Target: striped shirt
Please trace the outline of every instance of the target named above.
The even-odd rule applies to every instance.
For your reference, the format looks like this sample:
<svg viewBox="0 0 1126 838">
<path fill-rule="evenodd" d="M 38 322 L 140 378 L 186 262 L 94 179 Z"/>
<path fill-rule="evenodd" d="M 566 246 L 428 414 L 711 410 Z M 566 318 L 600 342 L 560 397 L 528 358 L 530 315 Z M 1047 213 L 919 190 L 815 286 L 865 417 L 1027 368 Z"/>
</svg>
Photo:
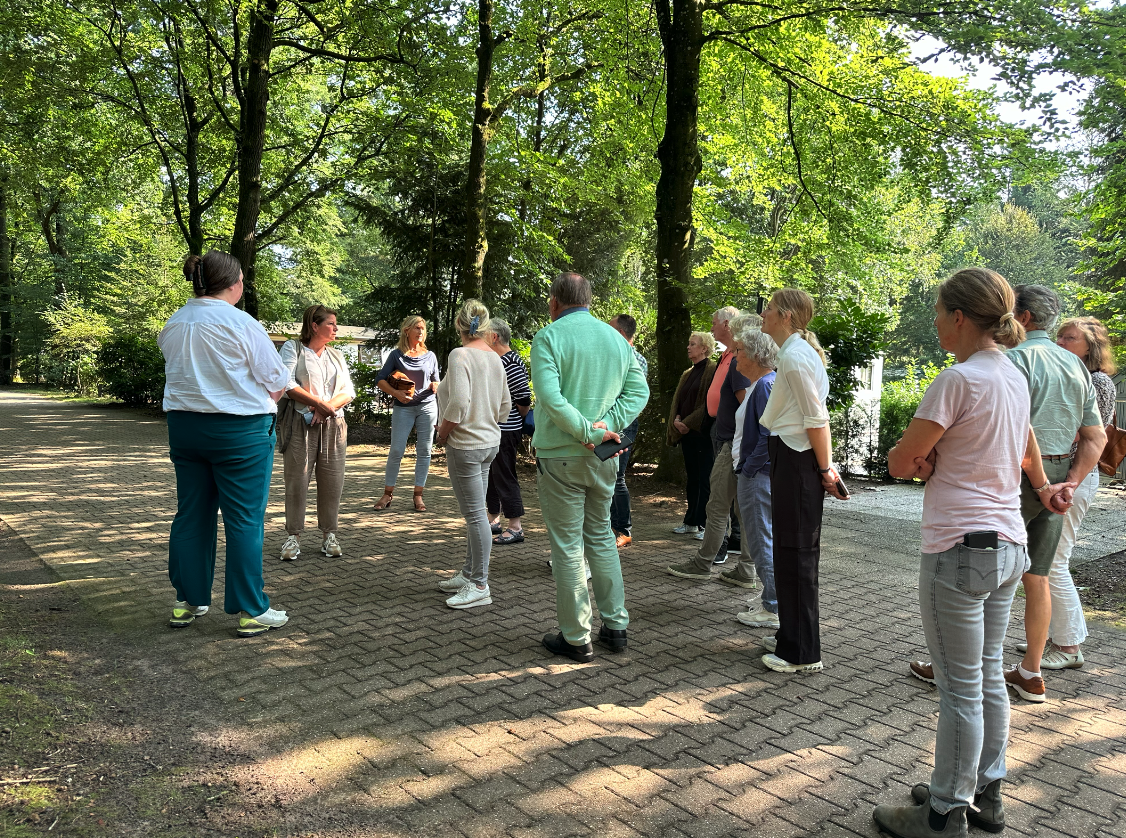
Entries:
<svg viewBox="0 0 1126 838">
<path fill-rule="evenodd" d="M 531 393 L 527 371 L 519 355 L 515 351 L 511 350 L 500 357 L 507 377 L 507 381 L 512 403 L 512 408 L 507 418 L 499 424 L 502 432 L 522 431 L 524 418 L 517 409 L 516 405 L 531 406 Z"/>
</svg>

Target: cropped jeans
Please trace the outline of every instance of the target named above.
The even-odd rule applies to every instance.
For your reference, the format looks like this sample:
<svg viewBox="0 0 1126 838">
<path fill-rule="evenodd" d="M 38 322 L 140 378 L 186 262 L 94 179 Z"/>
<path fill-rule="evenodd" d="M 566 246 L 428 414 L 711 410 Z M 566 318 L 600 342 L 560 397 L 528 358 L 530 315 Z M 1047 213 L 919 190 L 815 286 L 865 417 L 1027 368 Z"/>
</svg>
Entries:
<svg viewBox="0 0 1126 838">
<path fill-rule="evenodd" d="M 425 487 L 430 465 L 433 440 L 438 411 L 436 398 L 432 397 L 416 405 L 394 405 L 392 409 L 392 431 L 385 476 L 385 486 L 396 486 L 401 463 L 411 430 L 416 430 L 416 454 L 414 486 Z"/>
<path fill-rule="evenodd" d="M 1006 775 L 1005 755 L 1009 729 L 1010 706 L 1003 674 L 1002 648 L 1016 586 L 1030 564 L 1025 546 L 1000 540 L 998 550 L 971 549 L 959 544 L 941 553 L 922 553 L 919 581 L 920 611 L 939 693 L 939 717 L 937 727 L 934 770 L 930 784 L 931 806 L 940 814 L 972 803 L 975 792 Z"/>
</svg>

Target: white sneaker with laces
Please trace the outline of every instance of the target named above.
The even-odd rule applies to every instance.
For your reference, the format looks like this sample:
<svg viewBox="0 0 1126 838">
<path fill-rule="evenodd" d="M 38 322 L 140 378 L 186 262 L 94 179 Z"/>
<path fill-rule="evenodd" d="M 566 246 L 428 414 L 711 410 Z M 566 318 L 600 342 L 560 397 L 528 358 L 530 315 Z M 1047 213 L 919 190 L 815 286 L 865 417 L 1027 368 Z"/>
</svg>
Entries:
<svg viewBox="0 0 1126 838">
<path fill-rule="evenodd" d="M 290 535 L 283 544 L 280 556 L 281 560 L 286 561 L 292 561 L 301 553 L 298 536 Z"/>
<path fill-rule="evenodd" d="M 780 658 L 773 654 L 767 654 L 762 657 L 762 663 L 773 671 L 785 673 L 791 673 L 821 671 L 824 667 L 821 661 L 805 664 L 796 664 L 790 663 Z"/>
<path fill-rule="evenodd" d="M 451 593 L 460 591 L 470 581 L 464 577 L 462 571 L 459 570 L 453 577 L 438 582 L 438 586 L 440 590 Z"/>
<path fill-rule="evenodd" d="M 705 531 L 702 527 L 694 533 L 692 537 L 696 540 L 704 541 L 705 536 Z"/>
<path fill-rule="evenodd" d="M 331 557 L 338 557 L 342 556 L 342 549 L 336 538 L 335 534 L 330 532 L 326 534 L 323 540 L 321 551 L 324 555 Z"/>
<path fill-rule="evenodd" d="M 777 629 L 780 625 L 778 615 L 767 611 L 764 607 L 760 607 L 754 611 L 741 612 L 736 615 L 736 619 L 741 623 L 748 626 L 771 628 Z"/>
<path fill-rule="evenodd" d="M 272 628 L 279 628 L 287 624 L 289 618 L 286 611 L 269 608 L 265 612 L 253 618 L 244 612 L 240 615 L 240 623 L 237 633 L 241 636 L 252 636 L 264 633 Z"/>
<path fill-rule="evenodd" d="M 455 609 L 465 609 L 492 604 L 491 592 L 487 584 L 482 590 L 478 588 L 474 582 L 467 582 L 456 594 L 445 601 L 448 606 Z"/>
</svg>

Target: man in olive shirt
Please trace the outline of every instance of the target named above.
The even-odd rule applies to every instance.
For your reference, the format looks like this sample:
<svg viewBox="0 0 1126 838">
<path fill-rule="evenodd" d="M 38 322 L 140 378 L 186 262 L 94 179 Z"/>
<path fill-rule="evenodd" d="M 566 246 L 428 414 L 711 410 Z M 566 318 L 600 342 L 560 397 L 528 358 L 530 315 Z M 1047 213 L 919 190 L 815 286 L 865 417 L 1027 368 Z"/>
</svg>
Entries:
<svg viewBox="0 0 1126 838">
<path fill-rule="evenodd" d="M 1015 318 L 1028 330 L 1025 342 L 1007 352 L 1009 358 L 1028 379 L 1031 405 L 1030 421 L 1042 454 L 1045 472 L 1051 484 L 1066 481 L 1076 487 L 1096 465 L 1106 440 L 1089 371 L 1076 355 L 1056 345 L 1047 335 L 1055 324 L 1061 308 L 1058 296 L 1048 287 L 1037 285 L 1016 286 Z M 1026 595 L 1025 622 L 1027 649 L 1021 664 L 1005 672 L 1006 682 L 1028 701 L 1044 702 L 1046 693 L 1039 667 L 1048 636 L 1051 608 L 1048 574 L 1062 532 L 1064 516 L 1045 510 L 1027 476 L 1022 475 L 1021 488 L 1022 513 L 1026 525 L 1031 566 L 1022 578 Z M 1078 445 L 1073 457 L 1071 450 L 1078 434 Z"/>
</svg>

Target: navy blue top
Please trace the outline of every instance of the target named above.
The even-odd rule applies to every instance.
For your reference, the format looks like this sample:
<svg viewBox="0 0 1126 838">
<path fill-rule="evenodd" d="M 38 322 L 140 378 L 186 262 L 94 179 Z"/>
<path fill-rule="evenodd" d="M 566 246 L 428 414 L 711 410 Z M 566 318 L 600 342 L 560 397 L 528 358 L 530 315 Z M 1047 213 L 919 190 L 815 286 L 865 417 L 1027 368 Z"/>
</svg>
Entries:
<svg viewBox="0 0 1126 838">
<path fill-rule="evenodd" d="M 757 381 L 752 393 L 748 396 L 750 402 L 744 415 L 743 434 L 740 449 L 740 462 L 735 470 L 746 477 L 752 477 L 769 467 L 768 443 L 770 435 L 769 429 L 759 423 L 765 410 L 776 376 L 776 372 L 772 371 Z"/>
<path fill-rule="evenodd" d="M 433 398 L 434 394 L 429 386 L 430 382 L 439 380 L 439 370 L 437 357 L 431 350 L 416 358 L 406 355 L 396 348 L 389 355 L 377 377 L 376 383 L 389 377 L 397 370 L 407 375 L 415 385 L 415 395 L 409 402 L 403 404 L 393 399 L 393 407 L 417 405 Z"/>
<path fill-rule="evenodd" d="M 721 442 L 733 441 L 735 433 L 735 414 L 739 406 L 739 402 L 735 396 L 736 391 L 747 389 L 751 384 L 750 380 L 737 371 L 736 359 L 732 358 L 727 374 L 721 386 L 719 406 L 717 410 L 715 429 L 717 440 Z"/>
</svg>

